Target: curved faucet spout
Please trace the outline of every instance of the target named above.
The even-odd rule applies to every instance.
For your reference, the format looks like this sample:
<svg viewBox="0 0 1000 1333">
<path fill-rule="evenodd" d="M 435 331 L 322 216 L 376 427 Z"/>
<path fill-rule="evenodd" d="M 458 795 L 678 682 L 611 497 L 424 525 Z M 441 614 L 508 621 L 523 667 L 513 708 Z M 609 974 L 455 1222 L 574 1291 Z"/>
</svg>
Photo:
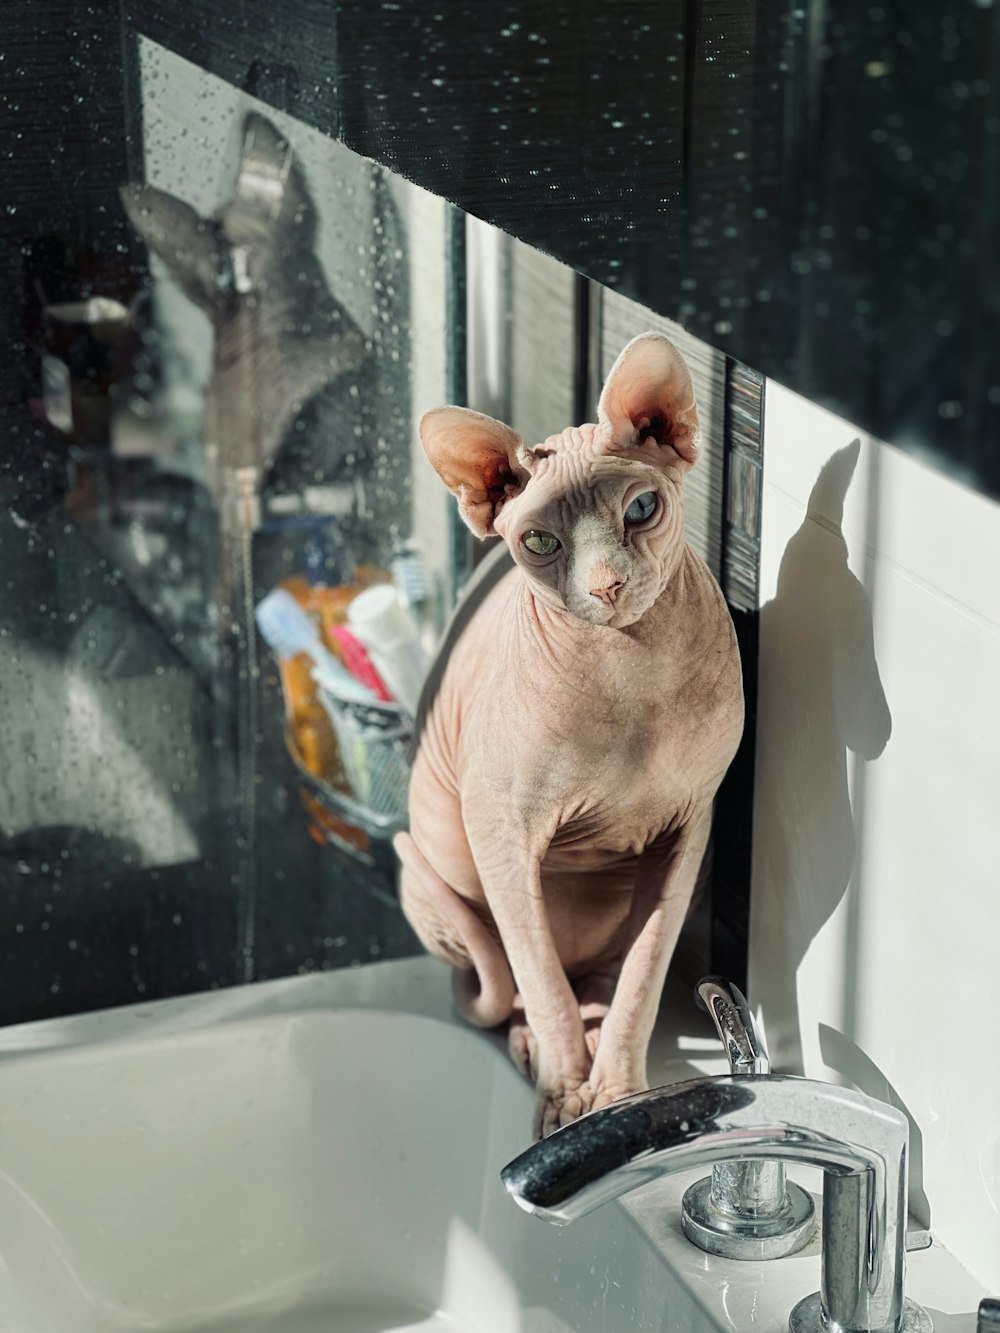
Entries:
<svg viewBox="0 0 1000 1333">
<path fill-rule="evenodd" d="M 696 989 L 698 997 L 711 1017 L 725 1048 L 732 1074 L 770 1073 L 770 1060 L 745 996 L 736 986 L 719 977 L 707 976 L 700 981 Z"/>
<path fill-rule="evenodd" d="M 665 1174 L 720 1162 L 759 1156 L 814 1165 L 824 1169 L 823 1251 L 820 1299 L 824 1324 L 851 1333 L 902 1333 L 903 1323 L 903 1284 L 908 1126 L 905 1116 L 893 1108 L 855 1092 L 808 1079 L 752 1074 L 698 1079 L 638 1094 L 583 1117 L 527 1150 L 502 1170 L 503 1183 L 521 1207 L 559 1225 L 570 1222 L 624 1193 Z"/>
</svg>

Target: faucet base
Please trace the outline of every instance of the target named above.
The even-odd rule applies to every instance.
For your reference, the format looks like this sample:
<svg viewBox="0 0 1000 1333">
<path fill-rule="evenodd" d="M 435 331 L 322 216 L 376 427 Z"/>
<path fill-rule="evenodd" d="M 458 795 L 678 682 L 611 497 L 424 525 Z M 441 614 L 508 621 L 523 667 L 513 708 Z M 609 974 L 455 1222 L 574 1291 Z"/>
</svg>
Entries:
<svg viewBox="0 0 1000 1333">
<path fill-rule="evenodd" d="M 703 1178 L 687 1189 L 682 1199 L 682 1227 L 687 1238 L 701 1249 L 723 1257 L 741 1260 L 764 1261 L 788 1256 L 806 1244 L 815 1230 L 815 1208 L 811 1195 L 792 1182 L 786 1182 L 784 1200 L 779 1211 L 771 1217 L 758 1219 L 735 1215 L 717 1205 L 712 1198 L 712 1178 Z"/>
<path fill-rule="evenodd" d="M 793 1309 L 789 1317 L 789 1333 L 830 1333 L 831 1323 L 824 1317 L 819 1293 L 817 1292 L 799 1302 Z M 933 1333 L 933 1322 L 927 1312 L 913 1301 L 904 1298 L 901 1319 L 895 1329 L 873 1330 L 870 1333 Z M 844 1329 L 842 1333 L 868 1333 L 864 1330 Z"/>
</svg>

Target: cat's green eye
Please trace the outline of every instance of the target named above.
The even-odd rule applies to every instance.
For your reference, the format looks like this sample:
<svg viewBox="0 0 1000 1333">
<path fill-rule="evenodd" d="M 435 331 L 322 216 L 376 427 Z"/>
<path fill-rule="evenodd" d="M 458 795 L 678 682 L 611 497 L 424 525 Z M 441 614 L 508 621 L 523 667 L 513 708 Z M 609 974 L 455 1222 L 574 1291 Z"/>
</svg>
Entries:
<svg viewBox="0 0 1000 1333">
<path fill-rule="evenodd" d="M 554 535 L 548 532 L 537 530 L 530 530 L 522 536 L 522 541 L 527 550 L 538 556 L 548 556 L 553 554 L 560 548 L 560 543 Z"/>
<path fill-rule="evenodd" d="M 625 522 L 634 525 L 646 521 L 653 513 L 656 508 L 657 496 L 655 491 L 649 491 L 639 495 L 630 503 L 625 512 Z"/>
</svg>

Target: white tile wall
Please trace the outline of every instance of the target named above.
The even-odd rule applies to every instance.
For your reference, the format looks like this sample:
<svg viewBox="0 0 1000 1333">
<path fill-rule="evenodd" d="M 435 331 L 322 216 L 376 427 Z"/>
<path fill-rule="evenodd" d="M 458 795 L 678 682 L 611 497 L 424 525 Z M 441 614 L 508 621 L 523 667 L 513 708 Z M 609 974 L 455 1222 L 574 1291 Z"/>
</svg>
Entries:
<svg viewBox="0 0 1000 1333">
<path fill-rule="evenodd" d="M 760 674 L 749 995 L 762 1014 L 775 1067 L 856 1086 L 904 1107 L 911 1118 L 911 1208 L 993 1294 L 1000 1292 L 1000 1060 L 996 1059 L 1000 984 L 1000 507 L 769 381 L 766 387 Z"/>
</svg>

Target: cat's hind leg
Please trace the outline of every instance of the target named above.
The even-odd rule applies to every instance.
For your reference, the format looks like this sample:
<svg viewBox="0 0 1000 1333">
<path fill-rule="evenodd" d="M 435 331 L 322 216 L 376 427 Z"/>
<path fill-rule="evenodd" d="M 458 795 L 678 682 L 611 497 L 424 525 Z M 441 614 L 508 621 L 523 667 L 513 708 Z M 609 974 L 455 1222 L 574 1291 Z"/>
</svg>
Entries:
<svg viewBox="0 0 1000 1333">
<path fill-rule="evenodd" d="M 617 981 L 617 971 L 595 971 L 574 979 L 572 984 L 579 1006 L 584 1028 L 584 1038 L 592 1059 L 596 1055 L 603 1023 L 610 1009 Z"/>
<path fill-rule="evenodd" d="M 537 1041 L 527 1021 L 520 994 L 514 996 L 513 1007 L 508 1026 L 508 1050 L 513 1063 L 524 1076 L 533 1082 L 537 1081 Z"/>
<path fill-rule="evenodd" d="M 399 833 L 393 841 L 401 862 L 400 897 L 404 915 L 429 953 L 455 968 L 452 981 L 456 1004 L 463 1017 L 476 1026 L 487 1028 L 506 1022 L 514 1008 L 515 988 L 509 964 L 498 941 L 468 903 L 434 870 L 409 833 Z"/>
</svg>

